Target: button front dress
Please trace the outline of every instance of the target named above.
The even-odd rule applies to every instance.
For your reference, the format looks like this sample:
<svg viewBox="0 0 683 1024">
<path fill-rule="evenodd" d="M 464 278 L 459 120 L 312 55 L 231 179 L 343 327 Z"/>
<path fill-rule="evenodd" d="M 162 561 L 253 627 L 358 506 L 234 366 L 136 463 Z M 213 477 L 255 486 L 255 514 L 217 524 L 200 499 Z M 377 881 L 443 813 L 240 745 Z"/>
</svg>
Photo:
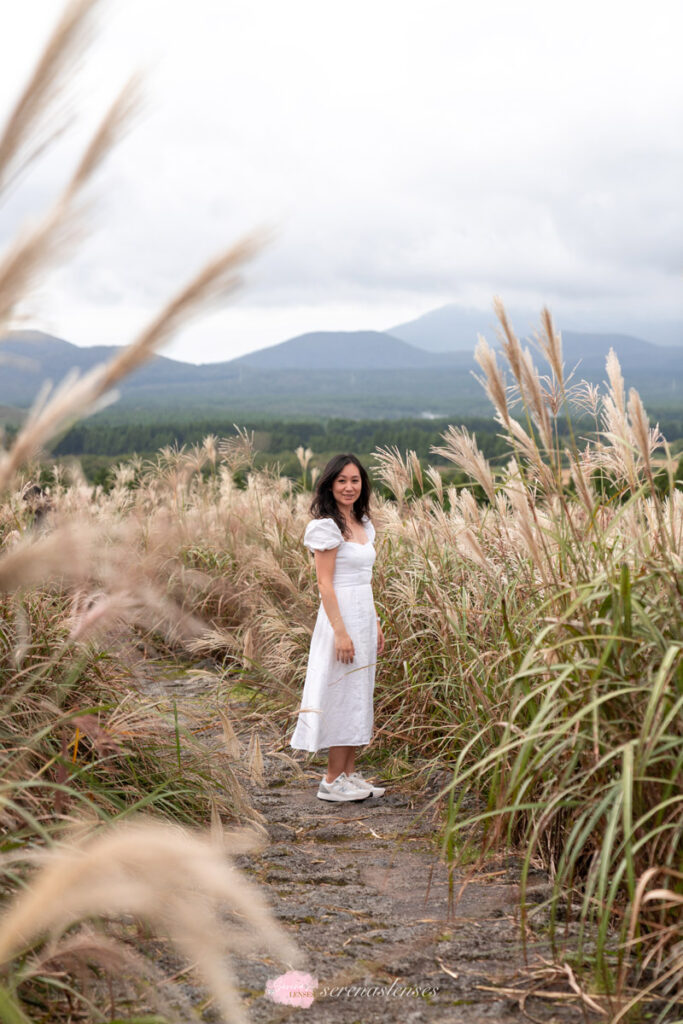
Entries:
<svg viewBox="0 0 683 1024">
<path fill-rule="evenodd" d="M 345 540 L 334 520 L 327 518 L 310 521 L 305 531 L 304 543 L 311 551 L 337 549 L 333 584 L 343 622 L 354 645 L 355 657 L 349 665 L 335 658 L 334 632 L 321 602 L 313 634 L 300 711 L 291 743 L 292 748 L 314 752 L 332 746 L 360 746 L 371 742 L 373 723 L 373 697 L 377 651 L 377 619 L 371 585 L 372 568 L 376 555 L 374 547 L 375 529 L 369 519 L 365 516 L 362 522 L 369 541 L 363 544 Z"/>
</svg>

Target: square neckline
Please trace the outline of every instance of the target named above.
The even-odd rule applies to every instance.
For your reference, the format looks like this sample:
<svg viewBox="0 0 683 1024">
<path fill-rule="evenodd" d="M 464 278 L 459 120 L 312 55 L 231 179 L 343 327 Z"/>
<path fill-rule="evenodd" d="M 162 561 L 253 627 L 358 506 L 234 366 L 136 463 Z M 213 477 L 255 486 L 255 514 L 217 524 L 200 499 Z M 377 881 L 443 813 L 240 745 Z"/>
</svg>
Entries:
<svg viewBox="0 0 683 1024">
<path fill-rule="evenodd" d="M 367 546 L 368 544 L 372 545 L 372 540 L 369 535 L 366 526 L 364 522 L 361 523 L 366 534 L 367 538 L 365 542 L 350 541 L 342 536 L 342 543 L 353 544 L 357 546 Z"/>
</svg>

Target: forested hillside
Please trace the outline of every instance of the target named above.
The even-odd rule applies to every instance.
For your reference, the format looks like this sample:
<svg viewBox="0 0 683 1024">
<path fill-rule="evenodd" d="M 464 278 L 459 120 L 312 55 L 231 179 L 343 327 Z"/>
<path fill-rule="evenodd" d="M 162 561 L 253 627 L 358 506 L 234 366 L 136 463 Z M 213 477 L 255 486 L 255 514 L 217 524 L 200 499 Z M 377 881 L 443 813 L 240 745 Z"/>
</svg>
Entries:
<svg viewBox="0 0 683 1024">
<path fill-rule="evenodd" d="M 261 451 L 275 453 L 292 453 L 300 444 L 317 452 L 349 450 L 368 453 L 378 446 L 394 445 L 415 450 L 422 457 L 429 457 L 430 446 L 438 443 L 441 433 L 448 427 L 449 419 L 352 420 L 335 418 L 324 421 L 315 419 L 285 420 L 250 419 L 240 425 L 254 431 L 256 447 Z M 117 423 L 99 422 L 96 418 L 73 427 L 52 450 L 54 455 L 71 455 L 96 454 L 117 456 L 125 454 L 154 452 L 165 446 L 200 443 L 207 434 L 226 436 L 234 433 L 234 424 L 228 420 L 212 418 L 201 420 Z M 475 418 L 465 420 L 469 430 L 476 432 L 479 443 L 488 456 L 502 454 L 505 449 L 498 435 L 498 427 L 493 419 Z"/>
</svg>

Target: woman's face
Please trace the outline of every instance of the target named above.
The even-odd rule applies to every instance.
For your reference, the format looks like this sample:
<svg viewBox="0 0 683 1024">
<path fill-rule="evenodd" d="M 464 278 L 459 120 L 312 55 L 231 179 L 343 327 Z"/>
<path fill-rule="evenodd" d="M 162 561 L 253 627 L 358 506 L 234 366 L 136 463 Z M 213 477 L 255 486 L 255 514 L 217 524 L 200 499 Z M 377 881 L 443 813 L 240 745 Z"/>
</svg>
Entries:
<svg viewBox="0 0 683 1024">
<path fill-rule="evenodd" d="M 333 497 L 342 511 L 350 511 L 360 496 L 362 487 L 361 475 L 357 467 L 352 463 L 348 463 L 334 480 L 332 487 Z"/>
</svg>

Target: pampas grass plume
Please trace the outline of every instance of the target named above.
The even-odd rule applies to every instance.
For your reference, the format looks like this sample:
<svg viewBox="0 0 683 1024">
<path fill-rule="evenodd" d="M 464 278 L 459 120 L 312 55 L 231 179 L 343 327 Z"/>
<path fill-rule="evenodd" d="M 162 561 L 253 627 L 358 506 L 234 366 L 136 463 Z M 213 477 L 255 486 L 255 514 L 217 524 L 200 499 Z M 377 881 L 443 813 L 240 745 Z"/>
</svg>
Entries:
<svg viewBox="0 0 683 1024">
<path fill-rule="evenodd" d="M 259 736 L 257 731 L 253 730 L 250 740 L 247 756 L 247 760 L 251 779 L 260 786 L 264 786 L 264 766 Z"/>
<path fill-rule="evenodd" d="M 298 949 L 273 917 L 258 889 L 236 869 L 212 840 L 166 824 L 141 821 L 125 823 L 33 857 L 41 866 L 30 887 L 17 895 L 0 921 L 0 962 L 6 962 L 42 935 L 61 933 L 86 918 L 132 915 L 150 924 L 160 935 L 169 935 L 180 951 L 198 967 L 226 1021 L 244 1022 L 246 1018 L 225 953 L 265 949 L 288 965 L 302 961 Z M 230 846 L 230 837 L 224 836 L 224 849 L 241 852 L 253 847 L 254 838 L 242 834 Z"/>
<path fill-rule="evenodd" d="M 236 760 L 241 756 L 241 747 L 229 716 L 225 711 L 219 710 L 218 714 L 221 722 L 226 753 L 232 758 Z"/>
</svg>

